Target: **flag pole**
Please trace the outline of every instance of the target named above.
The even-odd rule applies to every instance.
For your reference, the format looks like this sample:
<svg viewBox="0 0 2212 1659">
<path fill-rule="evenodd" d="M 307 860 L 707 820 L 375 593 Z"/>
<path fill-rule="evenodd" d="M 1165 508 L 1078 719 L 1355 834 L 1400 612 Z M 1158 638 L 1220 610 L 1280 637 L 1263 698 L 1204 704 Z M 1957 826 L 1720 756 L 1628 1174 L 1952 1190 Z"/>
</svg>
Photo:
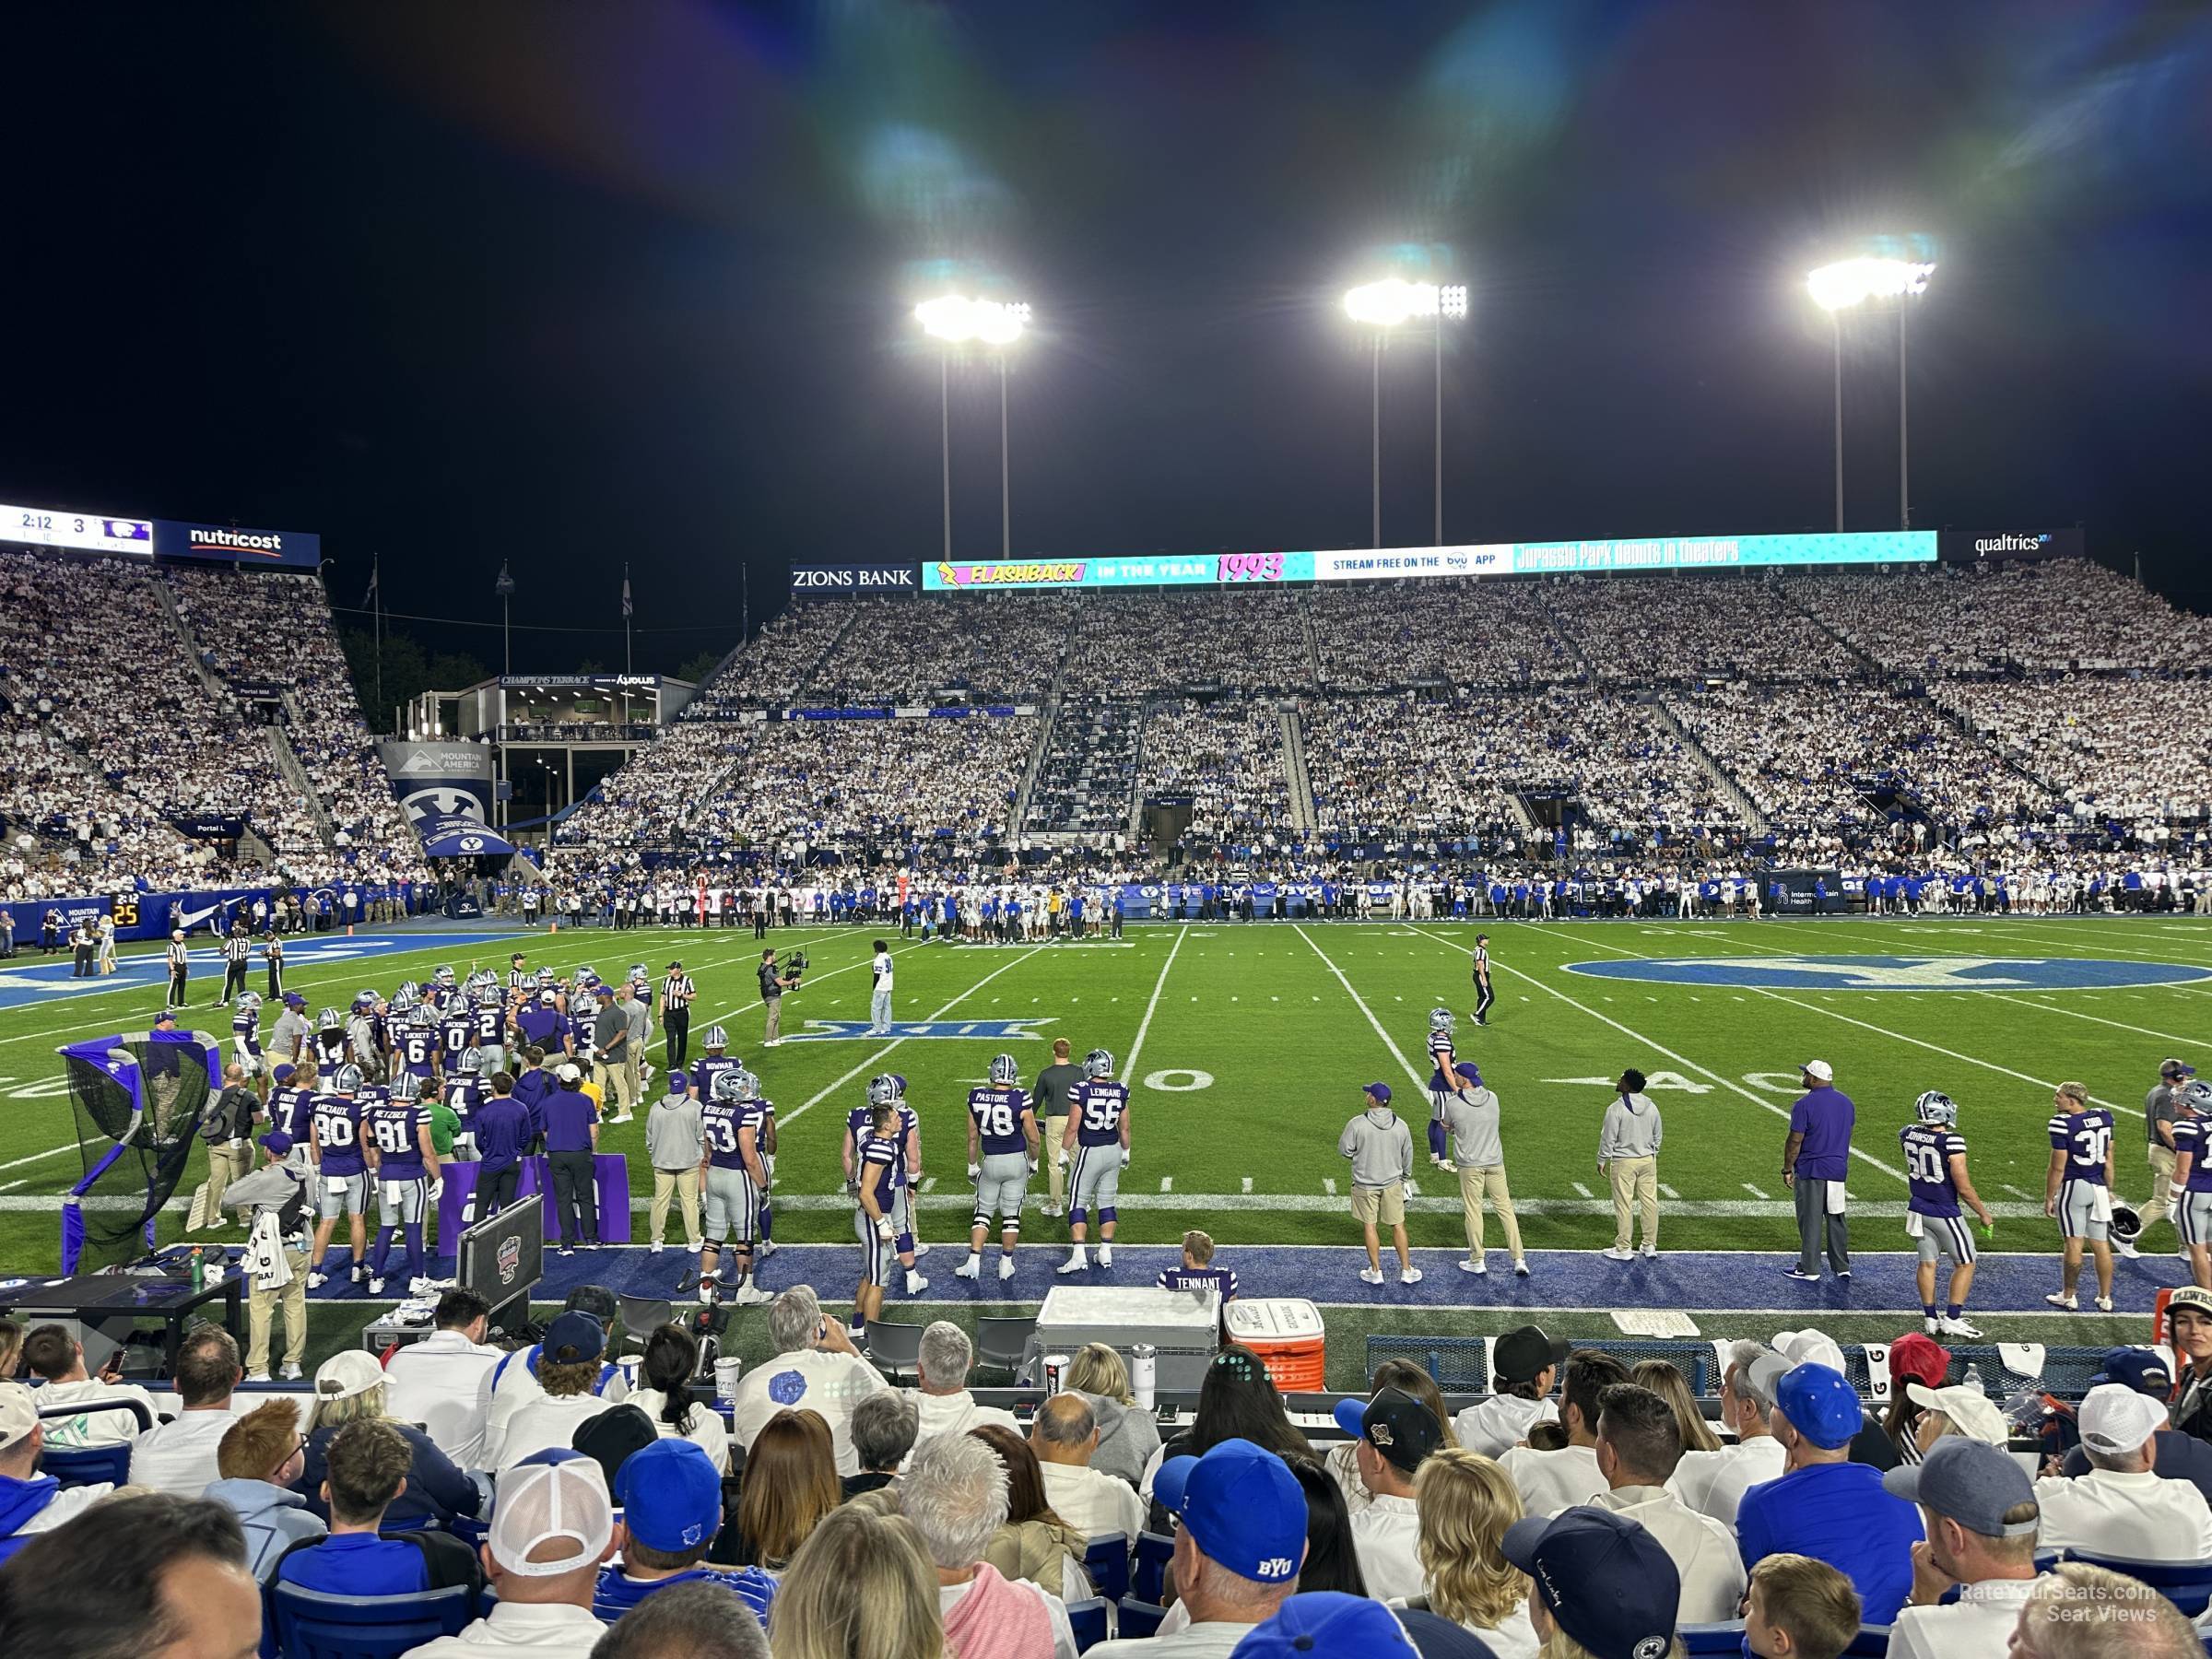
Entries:
<svg viewBox="0 0 2212 1659">
<path fill-rule="evenodd" d="M 625 675 L 632 673 L 631 632 L 632 629 L 632 605 L 629 566 L 626 560 L 625 567 L 622 606 L 625 625 Z"/>
<path fill-rule="evenodd" d="M 375 665 L 376 702 L 381 709 L 382 698 L 381 566 L 381 552 L 372 552 L 372 574 L 371 587 L 372 608 L 373 647 Z"/>
</svg>

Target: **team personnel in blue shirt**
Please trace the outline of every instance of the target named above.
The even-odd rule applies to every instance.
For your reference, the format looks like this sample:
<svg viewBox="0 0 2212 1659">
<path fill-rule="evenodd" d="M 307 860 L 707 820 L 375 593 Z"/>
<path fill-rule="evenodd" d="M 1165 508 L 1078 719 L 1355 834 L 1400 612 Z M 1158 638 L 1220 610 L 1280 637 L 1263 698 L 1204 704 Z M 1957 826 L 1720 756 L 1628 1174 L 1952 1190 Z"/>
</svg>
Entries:
<svg viewBox="0 0 2212 1659">
<path fill-rule="evenodd" d="M 1813 1059 L 1800 1069 L 1806 1093 L 1794 1103 L 1782 1160 L 1782 1182 L 1794 1190 L 1801 1242 L 1800 1261 L 1786 1270 L 1787 1277 L 1802 1280 L 1818 1280 L 1824 1236 L 1828 1263 L 1840 1279 L 1848 1282 L 1851 1276 L 1844 1194 L 1855 1115 L 1854 1103 L 1833 1086 L 1833 1069 L 1828 1062 Z"/>
<path fill-rule="evenodd" d="M 514 1095 L 515 1080 L 503 1070 L 488 1078 L 489 1094 L 474 1114 L 473 1124 L 478 1158 L 471 1220 L 494 1215 L 515 1202 L 523 1157 L 533 1136 L 529 1112 Z"/>
</svg>

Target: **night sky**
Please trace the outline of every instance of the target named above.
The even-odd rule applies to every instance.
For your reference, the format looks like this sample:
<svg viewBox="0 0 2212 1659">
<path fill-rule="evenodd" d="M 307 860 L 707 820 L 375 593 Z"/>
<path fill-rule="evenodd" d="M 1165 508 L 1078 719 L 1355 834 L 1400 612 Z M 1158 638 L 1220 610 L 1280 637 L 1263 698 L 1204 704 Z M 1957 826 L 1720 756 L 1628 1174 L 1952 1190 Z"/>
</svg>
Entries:
<svg viewBox="0 0 2212 1659">
<path fill-rule="evenodd" d="M 6 340 L 0 500 L 324 532 L 336 601 L 358 605 L 376 550 L 393 610 L 497 621 L 496 572 L 513 566 L 518 669 L 621 664 L 620 567 L 632 566 L 640 669 L 735 643 L 746 565 L 756 623 L 779 605 L 789 559 L 923 562 L 940 553 L 937 364 L 907 313 L 947 285 L 1030 300 L 1037 313 L 1010 378 L 1014 551 L 1062 555 L 1365 546 L 1369 524 L 1369 356 L 1337 303 L 1346 284 L 1402 268 L 1468 283 L 1474 301 L 1445 358 L 1447 540 L 1830 528 L 1830 337 L 1802 274 L 1878 232 L 1936 237 L 1940 267 L 1911 328 L 1913 522 L 1995 531 L 2086 524 L 2096 556 L 2212 609 L 2203 500 L 2212 415 L 2212 6 L 2083 0 L 1771 0 L 1044 4 L 358 3 L 10 7 L 6 18 Z M 1897 524 L 1895 319 L 1846 326 L 1848 527 Z M 1432 366 L 1426 342 L 1383 361 L 1384 543 L 1430 541 Z M 997 376 L 980 359 L 952 376 L 955 554 L 998 550 Z M 498 661 L 497 631 L 420 626 L 424 642 Z"/>
</svg>

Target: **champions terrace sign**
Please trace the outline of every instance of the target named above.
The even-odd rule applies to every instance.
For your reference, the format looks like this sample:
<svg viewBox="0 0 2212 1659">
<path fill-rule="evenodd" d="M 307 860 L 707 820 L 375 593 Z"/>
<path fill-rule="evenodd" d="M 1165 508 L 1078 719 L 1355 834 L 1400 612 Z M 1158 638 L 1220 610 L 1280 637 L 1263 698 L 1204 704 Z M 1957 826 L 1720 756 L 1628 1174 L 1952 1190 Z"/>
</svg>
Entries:
<svg viewBox="0 0 2212 1659">
<path fill-rule="evenodd" d="M 1937 532 L 1900 532 L 1620 538 L 1383 549 L 1296 551 L 1197 556 L 1021 560 L 964 564 L 941 562 L 924 567 L 924 587 L 930 592 L 1253 584 L 1580 573 L 1637 573 L 1693 570 L 1936 562 L 1939 555 Z"/>
</svg>

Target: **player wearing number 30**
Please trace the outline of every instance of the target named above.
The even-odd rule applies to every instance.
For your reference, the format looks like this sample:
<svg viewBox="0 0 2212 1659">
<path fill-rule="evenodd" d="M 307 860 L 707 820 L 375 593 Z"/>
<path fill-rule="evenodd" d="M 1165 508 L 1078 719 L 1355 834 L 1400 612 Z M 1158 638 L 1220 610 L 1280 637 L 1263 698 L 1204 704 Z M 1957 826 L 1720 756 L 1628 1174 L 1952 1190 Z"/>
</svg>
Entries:
<svg viewBox="0 0 2212 1659">
<path fill-rule="evenodd" d="M 2172 1184 L 2175 1196 L 2175 1219 L 2189 1260 L 2193 1281 L 2201 1288 L 2212 1288 L 2212 1084 L 2194 1079 L 2173 1091 L 2175 1113 L 2171 1125 L 2175 1153 Z"/>
<path fill-rule="evenodd" d="M 991 1062 L 988 1086 L 971 1089 L 968 1100 L 968 1171 L 976 1187 L 970 1253 L 965 1263 L 955 1270 L 956 1277 L 980 1279 L 982 1253 L 993 1215 L 1002 1217 L 1000 1279 L 1012 1278 L 1027 1180 L 1037 1170 L 1041 1138 L 1030 1099 L 1018 1085 L 1019 1066 L 1013 1054 L 1001 1053 Z"/>
<path fill-rule="evenodd" d="M 2095 1303 L 2100 1312 L 2112 1312 L 2113 1260 L 2111 1241 L 2113 1122 L 2110 1110 L 2089 1106 L 2085 1084 L 2069 1080 L 2059 1085 L 2053 1098 L 2056 1110 L 2048 1124 L 2052 1149 L 2044 1214 L 2057 1218 L 2064 1240 L 2061 1290 L 2045 1296 L 2048 1303 L 2071 1311 L 2077 1307 L 2077 1289 L 2086 1241 L 2093 1254 L 2099 1292 Z"/>
<path fill-rule="evenodd" d="M 1130 1160 L 1129 1090 L 1124 1083 L 1112 1080 L 1115 1056 L 1101 1048 L 1088 1053 L 1083 1065 L 1085 1080 L 1073 1088 L 1064 1146 L 1075 1151 L 1070 1185 L 1071 1254 L 1055 1271 L 1064 1275 L 1088 1269 L 1086 1247 L 1088 1219 L 1095 1208 L 1100 1225 L 1099 1265 L 1112 1266 L 1112 1242 L 1116 1228 L 1119 1176 Z"/>
<path fill-rule="evenodd" d="M 715 1274 L 723 1243 L 735 1234 L 730 1275 L 724 1281 L 727 1301 L 743 1305 L 767 1301 L 770 1297 L 750 1282 L 756 1224 L 767 1179 L 763 1134 L 771 1106 L 759 1099 L 758 1080 L 749 1071 L 737 1067 L 713 1071 L 709 1085 L 711 1098 L 700 1105 L 700 1122 L 705 1158 L 702 1169 L 704 1211 L 698 1298 L 704 1304 L 715 1300 Z"/>
<path fill-rule="evenodd" d="M 1966 1141 L 1955 1132 L 1959 1107 L 1947 1094 L 1933 1090 L 1924 1092 L 1915 1102 L 1915 1121 L 1899 1131 L 1910 1193 L 1906 1230 L 1917 1241 L 1919 1263 L 1916 1272 L 1926 1335 L 1976 1339 L 1982 1333 L 1963 1319 L 1963 1308 L 1975 1271 L 1976 1252 L 1971 1228 L 1961 1215 L 1962 1203 L 1988 1227 L 1994 1217 L 1972 1187 L 1966 1167 Z M 1940 1314 L 1936 1298 L 1936 1278 L 1939 1259 L 1947 1257 L 1953 1264 L 1947 1303 Z"/>
</svg>

